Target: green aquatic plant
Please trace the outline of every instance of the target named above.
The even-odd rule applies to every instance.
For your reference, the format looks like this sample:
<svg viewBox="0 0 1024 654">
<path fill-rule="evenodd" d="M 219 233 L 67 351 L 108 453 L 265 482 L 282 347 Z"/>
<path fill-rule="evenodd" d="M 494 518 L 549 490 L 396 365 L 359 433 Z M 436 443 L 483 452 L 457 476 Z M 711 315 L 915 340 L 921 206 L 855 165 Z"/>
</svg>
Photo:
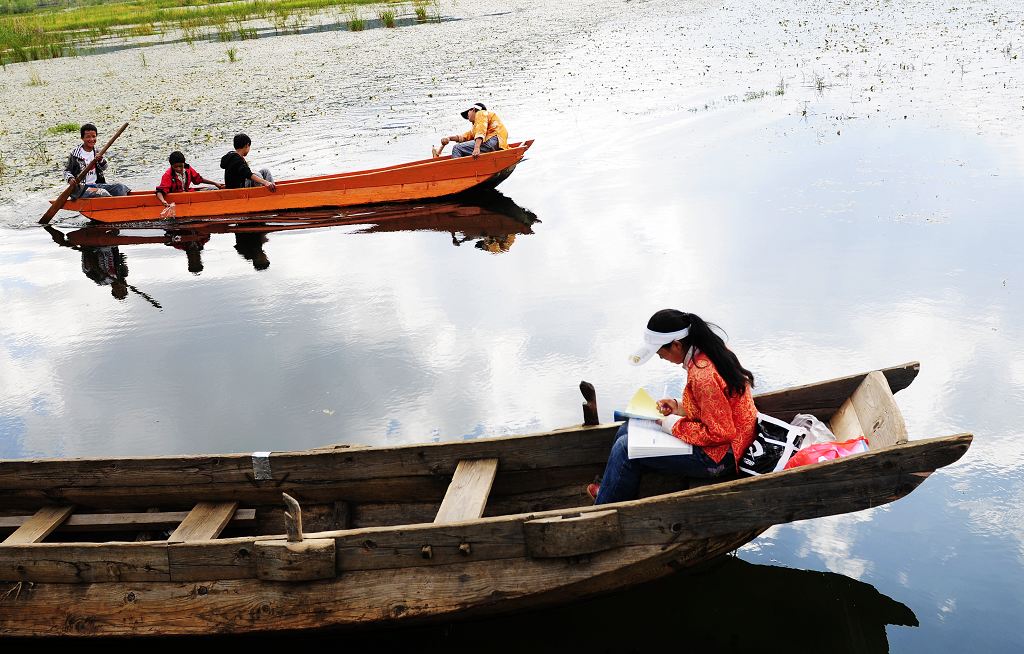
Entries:
<svg viewBox="0 0 1024 654">
<path fill-rule="evenodd" d="M 236 47 L 232 47 L 227 49 L 226 54 L 227 52 L 228 61 L 232 63 L 237 62 L 237 54 L 238 52 Z"/>
<path fill-rule="evenodd" d="M 148 67 L 148 63 L 144 52 L 140 52 L 141 64 L 143 68 L 144 68 Z"/>
<path fill-rule="evenodd" d="M 29 67 L 29 79 L 28 86 L 41 86 L 45 84 L 40 75 L 36 69 Z"/>
<path fill-rule="evenodd" d="M 777 96 L 781 96 L 785 95 L 786 91 L 786 83 L 784 77 L 780 77 L 779 82 L 775 89 L 774 94 Z"/>
<path fill-rule="evenodd" d="M 426 3 L 420 0 L 416 1 L 414 6 L 415 8 L 415 13 L 417 22 L 422 23 L 426 22 L 428 18 L 427 8 Z"/>
<path fill-rule="evenodd" d="M 365 20 L 359 17 L 358 13 L 354 10 L 351 14 L 348 22 L 349 30 L 354 32 L 361 31 L 365 29 Z"/>
<path fill-rule="evenodd" d="M 392 28 L 396 27 L 395 16 L 395 12 L 391 10 L 381 10 L 378 15 L 380 20 L 384 26 L 388 28 Z"/>
<path fill-rule="evenodd" d="M 54 134 L 74 133 L 78 133 L 80 127 L 79 123 L 69 122 L 67 123 L 63 123 L 47 128 L 47 132 Z"/>
</svg>

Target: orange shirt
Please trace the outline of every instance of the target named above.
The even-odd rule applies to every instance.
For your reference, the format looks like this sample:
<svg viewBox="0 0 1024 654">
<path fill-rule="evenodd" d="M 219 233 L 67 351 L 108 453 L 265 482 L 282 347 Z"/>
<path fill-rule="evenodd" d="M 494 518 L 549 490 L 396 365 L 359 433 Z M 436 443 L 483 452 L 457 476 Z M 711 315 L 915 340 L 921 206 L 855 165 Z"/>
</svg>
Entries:
<svg viewBox="0 0 1024 654">
<path fill-rule="evenodd" d="M 685 414 L 673 427 L 673 435 L 685 442 L 699 446 L 718 464 L 731 449 L 737 463 L 754 438 L 757 419 L 757 413 L 748 384 L 742 394 L 731 396 L 727 394 L 727 384 L 705 353 L 698 352 L 688 364 L 688 377 L 682 400 Z"/>
<path fill-rule="evenodd" d="M 492 137 L 497 136 L 499 140 L 499 148 L 503 150 L 508 149 L 507 138 L 508 138 L 507 131 L 500 119 L 494 112 L 487 110 L 477 110 L 472 128 L 461 136 L 463 142 L 481 138 L 486 141 Z"/>
</svg>

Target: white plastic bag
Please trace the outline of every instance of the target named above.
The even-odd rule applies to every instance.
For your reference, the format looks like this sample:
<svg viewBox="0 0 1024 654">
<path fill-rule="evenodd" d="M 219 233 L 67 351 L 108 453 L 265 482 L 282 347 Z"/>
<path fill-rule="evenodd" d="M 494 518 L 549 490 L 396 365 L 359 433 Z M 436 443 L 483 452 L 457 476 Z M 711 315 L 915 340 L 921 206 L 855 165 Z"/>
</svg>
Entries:
<svg viewBox="0 0 1024 654">
<path fill-rule="evenodd" d="M 832 442 L 836 441 L 836 437 L 824 423 L 811 414 L 797 414 L 790 424 L 805 429 L 808 433 L 809 437 L 804 439 L 801 447 L 806 447 L 812 444 L 821 443 Z"/>
</svg>

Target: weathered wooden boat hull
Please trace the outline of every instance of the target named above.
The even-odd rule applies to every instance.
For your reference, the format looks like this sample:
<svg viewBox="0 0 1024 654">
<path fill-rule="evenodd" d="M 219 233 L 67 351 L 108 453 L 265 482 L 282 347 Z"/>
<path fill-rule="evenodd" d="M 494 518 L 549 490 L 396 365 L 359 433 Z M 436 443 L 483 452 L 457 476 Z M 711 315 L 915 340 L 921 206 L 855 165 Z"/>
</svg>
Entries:
<svg viewBox="0 0 1024 654">
<path fill-rule="evenodd" d="M 453 159 L 449 156 L 423 160 L 377 169 L 277 182 L 276 193 L 264 188 L 231 189 L 168 194 L 168 201 L 176 203 L 176 218 L 207 217 L 330 207 L 340 207 L 432 199 L 455 195 L 477 189 L 492 188 L 508 177 L 533 143 L 531 139 L 522 143 L 509 144 L 509 149 L 483 154 L 479 158 L 467 157 Z M 158 220 L 164 207 L 152 191 L 142 191 L 119 197 L 80 199 L 66 203 L 64 209 L 78 212 L 98 222 L 110 223 Z"/>
<path fill-rule="evenodd" d="M 267 510 L 284 490 L 312 506 L 334 503 L 332 516 L 309 515 L 318 533 L 309 533 L 283 568 L 272 554 L 285 548 L 280 512 L 255 519 L 265 530 L 261 534 L 182 542 L 0 544 L 0 634 L 107 636 L 233 633 L 367 625 L 502 612 L 559 603 L 651 580 L 733 550 L 773 524 L 859 510 L 889 502 L 910 492 L 935 469 L 958 460 L 970 445 L 970 434 L 898 444 L 856 456 L 779 473 L 680 490 L 676 479 L 651 479 L 642 499 L 604 506 L 587 506 L 580 486 L 602 467 L 617 425 L 599 425 L 529 436 L 385 448 L 334 448 L 270 455 L 268 463 L 249 455 L 170 457 L 128 460 L 0 461 L 0 507 L 9 514 L 47 502 L 89 507 L 187 506 L 201 499 L 220 498 Z M 452 493 L 448 483 L 462 461 L 500 461 L 484 517 L 434 524 Z M 839 412 L 864 375 L 758 396 L 760 410 L 784 417 L 810 409 L 827 417 Z M 917 372 L 912 365 L 883 371 L 893 389 L 905 387 Z M 195 484 L 182 484 L 183 474 Z"/>
</svg>

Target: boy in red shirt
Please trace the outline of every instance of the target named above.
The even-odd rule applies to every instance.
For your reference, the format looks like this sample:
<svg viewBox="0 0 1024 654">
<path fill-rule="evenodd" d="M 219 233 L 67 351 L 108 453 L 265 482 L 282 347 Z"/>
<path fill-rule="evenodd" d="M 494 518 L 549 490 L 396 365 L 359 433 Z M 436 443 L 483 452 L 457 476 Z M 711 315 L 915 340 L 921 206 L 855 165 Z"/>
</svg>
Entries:
<svg viewBox="0 0 1024 654">
<path fill-rule="evenodd" d="M 160 183 L 156 188 L 156 196 L 163 203 L 165 210 L 161 213 L 161 217 L 173 216 L 173 210 L 169 212 L 173 204 L 167 200 L 166 195 L 172 193 L 188 192 L 195 190 L 190 187 L 194 184 L 210 184 L 219 189 L 224 188 L 223 184 L 205 178 L 193 168 L 185 162 L 185 156 L 179 151 L 173 151 L 169 157 L 170 168 L 164 173 Z"/>
</svg>

